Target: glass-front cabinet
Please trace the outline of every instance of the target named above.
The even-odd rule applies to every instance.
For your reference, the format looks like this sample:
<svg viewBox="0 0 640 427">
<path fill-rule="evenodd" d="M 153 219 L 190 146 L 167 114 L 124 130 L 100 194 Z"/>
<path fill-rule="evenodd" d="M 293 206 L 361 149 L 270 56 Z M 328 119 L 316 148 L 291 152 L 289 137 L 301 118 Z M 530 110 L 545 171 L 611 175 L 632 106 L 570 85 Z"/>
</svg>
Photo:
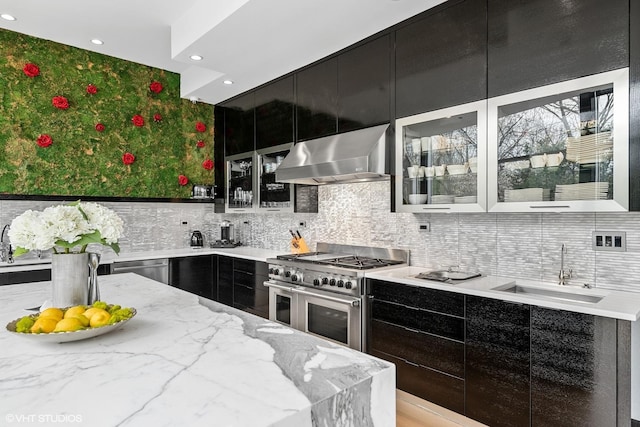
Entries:
<svg viewBox="0 0 640 427">
<path fill-rule="evenodd" d="M 486 122 L 486 100 L 470 103 L 420 114 L 396 120 L 396 211 L 401 212 L 482 212 L 486 210 Z"/>
<path fill-rule="evenodd" d="M 227 157 L 225 162 L 227 185 L 227 192 L 225 200 L 225 208 L 227 212 L 250 212 L 255 210 L 255 193 L 254 164 L 255 160 L 254 152 L 250 152 Z"/>
<path fill-rule="evenodd" d="M 492 212 L 519 211 L 623 211 L 628 209 L 628 89 L 628 69 L 622 69 L 488 99 L 488 208 Z"/>
<path fill-rule="evenodd" d="M 289 183 L 282 183 L 276 182 L 275 171 L 285 157 L 289 152 L 293 144 L 291 143 L 257 151 L 258 166 L 259 173 L 257 173 L 258 181 L 257 185 L 258 191 L 257 212 L 294 212 L 294 202 L 293 197 L 294 185 Z"/>
</svg>

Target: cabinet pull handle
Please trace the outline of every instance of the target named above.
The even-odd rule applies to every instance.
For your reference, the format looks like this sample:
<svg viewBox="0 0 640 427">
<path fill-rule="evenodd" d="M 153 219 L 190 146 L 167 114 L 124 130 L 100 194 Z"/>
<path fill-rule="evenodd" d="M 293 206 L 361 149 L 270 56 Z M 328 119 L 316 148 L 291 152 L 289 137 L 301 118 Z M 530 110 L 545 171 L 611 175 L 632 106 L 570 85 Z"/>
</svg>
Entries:
<svg viewBox="0 0 640 427">
<path fill-rule="evenodd" d="M 412 362 L 408 360 L 404 359 L 405 363 L 406 363 L 412 366 L 419 368 L 420 366 L 421 365 Z"/>
<path fill-rule="evenodd" d="M 446 207 L 426 206 L 421 208 L 424 210 L 449 210 L 452 208 Z"/>
<path fill-rule="evenodd" d="M 556 209 L 561 208 L 570 209 L 571 207 L 572 206 L 566 205 L 557 205 L 537 206 L 530 206 L 532 205 L 528 206 L 533 209 Z"/>
</svg>

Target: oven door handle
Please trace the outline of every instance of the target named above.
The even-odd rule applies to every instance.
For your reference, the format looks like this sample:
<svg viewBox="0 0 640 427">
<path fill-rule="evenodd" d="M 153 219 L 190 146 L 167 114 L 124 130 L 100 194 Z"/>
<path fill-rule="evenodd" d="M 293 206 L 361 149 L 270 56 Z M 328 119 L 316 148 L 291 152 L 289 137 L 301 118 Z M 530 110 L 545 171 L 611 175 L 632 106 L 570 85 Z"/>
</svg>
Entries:
<svg viewBox="0 0 640 427">
<path fill-rule="evenodd" d="M 360 307 L 360 299 L 350 298 L 344 298 L 328 295 L 320 294 L 313 292 L 307 291 L 303 289 L 299 288 L 291 288 L 292 292 L 304 295 L 311 296 L 321 299 L 339 303 L 344 304 L 348 304 L 353 307 Z"/>
<path fill-rule="evenodd" d="M 267 287 L 271 287 L 277 289 L 289 292 L 295 292 L 295 290 L 293 287 L 276 284 L 270 281 L 266 281 L 262 284 Z"/>
</svg>

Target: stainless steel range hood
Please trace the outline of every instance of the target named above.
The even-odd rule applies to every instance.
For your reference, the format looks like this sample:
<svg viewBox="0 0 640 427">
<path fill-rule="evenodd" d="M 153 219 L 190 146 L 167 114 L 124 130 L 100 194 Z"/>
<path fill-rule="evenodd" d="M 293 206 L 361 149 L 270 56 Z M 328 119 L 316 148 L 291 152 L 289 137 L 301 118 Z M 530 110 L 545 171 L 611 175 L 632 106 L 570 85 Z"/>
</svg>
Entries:
<svg viewBox="0 0 640 427">
<path fill-rule="evenodd" d="M 389 178 L 386 162 L 386 134 L 389 124 L 385 124 L 368 128 L 301 142 L 295 145 L 276 170 L 276 182 L 318 185 L 342 183 L 381 180 Z"/>
</svg>

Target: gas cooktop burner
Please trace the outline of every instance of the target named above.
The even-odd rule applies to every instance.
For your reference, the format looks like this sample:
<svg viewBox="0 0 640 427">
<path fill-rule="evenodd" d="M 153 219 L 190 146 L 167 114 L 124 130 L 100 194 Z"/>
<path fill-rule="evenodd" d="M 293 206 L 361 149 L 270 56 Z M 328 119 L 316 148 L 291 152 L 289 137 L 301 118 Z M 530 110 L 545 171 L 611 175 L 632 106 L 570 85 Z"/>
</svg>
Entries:
<svg viewBox="0 0 640 427">
<path fill-rule="evenodd" d="M 360 269 L 368 269 L 393 265 L 402 264 L 402 261 L 389 260 L 374 258 L 355 256 L 346 256 L 317 262 L 324 265 L 332 265 L 340 267 Z"/>
</svg>

